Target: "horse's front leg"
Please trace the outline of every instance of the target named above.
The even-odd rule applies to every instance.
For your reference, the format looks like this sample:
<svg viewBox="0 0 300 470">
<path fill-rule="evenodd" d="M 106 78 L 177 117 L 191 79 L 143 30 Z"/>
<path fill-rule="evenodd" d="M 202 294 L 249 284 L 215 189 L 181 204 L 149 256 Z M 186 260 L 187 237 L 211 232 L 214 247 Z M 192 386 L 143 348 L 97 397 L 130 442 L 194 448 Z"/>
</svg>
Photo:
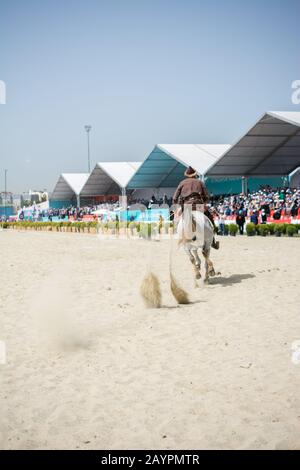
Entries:
<svg viewBox="0 0 300 470">
<path fill-rule="evenodd" d="M 191 252 L 193 259 L 193 265 L 195 273 L 195 276 L 196 280 L 201 278 L 201 261 L 198 255 L 198 253 L 197 248 L 191 248 Z"/>
<path fill-rule="evenodd" d="M 200 268 L 201 266 L 201 262 L 197 252 L 197 249 L 188 244 L 185 245 L 185 250 L 186 252 L 189 257 L 191 263 L 192 263 L 195 275 L 195 287 L 198 287 L 197 280 L 201 278 Z"/>
</svg>

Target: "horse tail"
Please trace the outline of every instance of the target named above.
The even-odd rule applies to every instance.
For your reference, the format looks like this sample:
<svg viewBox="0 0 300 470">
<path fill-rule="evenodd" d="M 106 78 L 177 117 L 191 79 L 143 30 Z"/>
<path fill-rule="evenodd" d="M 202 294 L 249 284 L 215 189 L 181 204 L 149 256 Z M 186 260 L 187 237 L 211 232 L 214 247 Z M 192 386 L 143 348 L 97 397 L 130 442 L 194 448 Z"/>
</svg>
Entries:
<svg viewBox="0 0 300 470">
<path fill-rule="evenodd" d="M 148 260 L 146 266 L 146 272 L 140 286 L 140 293 L 147 308 L 160 308 L 161 306 L 162 296 L 160 286 L 160 282 L 157 276 L 153 272 L 152 268 L 153 252 L 153 248 L 152 250 L 153 245 L 151 239 L 147 242 L 149 243 L 148 248 Z"/>
<path fill-rule="evenodd" d="M 169 255 L 169 268 L 170 284 L 170 288 L 172 293 L 178 304 L 188 304 L 189 300 L 188 295 L 186 291 L 180 287 L 173 273 L 173 243 L 171 238 L 170 242 Z M 178 245 L 183 242 L 183 240 L 179 240 Z"/>
</svg>

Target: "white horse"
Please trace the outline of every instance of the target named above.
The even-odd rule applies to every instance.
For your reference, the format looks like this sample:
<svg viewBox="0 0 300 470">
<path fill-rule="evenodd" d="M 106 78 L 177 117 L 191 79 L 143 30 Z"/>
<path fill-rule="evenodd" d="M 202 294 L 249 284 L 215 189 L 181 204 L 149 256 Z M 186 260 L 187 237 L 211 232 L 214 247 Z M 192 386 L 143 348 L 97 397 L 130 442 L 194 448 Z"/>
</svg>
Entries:
<svg viewBox="0 0 300 470">
<path fill-rule="evenodd" d="M 213 225 L 203 212 L 199 211 L 192 211 L 186 206 L 182 215 L 180 216 L 177 228 L 177 232 L 179 240 L 178 244 L 183 246 L 193 266 L 195 273 L 196 287 L 197 285 L 197 280 L 201 278 L 201 262 L 198 252 L 200 248 L 205 260 L 205 277 L 204 281 L 208 282 L 210 276 L 215 276 L 215 272 L 213 264 L 210 258 L 210 251 L 214 236 L 214 229 Z"/>
<path fill-rule="evenodd" d="M 191 211 L 189 206 L 179 218 L 175 217 L 178 220 L 177 231 L 178 244 L 183 246 L 190 259 L 195 271 L 195 284 L 198 288 L 197 280 L 201 278 L 201 261 L 198 254 L 200 248 L 205 259 L 205 282 L 208 282 L 209 277 L 215 275 L 213 264 L 210 259 L 210 250 L 214 236 L 214 228 L 210 220 L 200 211 Z M 161 301 L 162 297 L 159 280 L 149 267 L 140 287 L 140 292 L 144 300 L 147 307 L 157 308 L 161 306 Z M 188 304 L 189 300 L 187 292 L 179 286 L 173 273 L 172 266 L 173 253 L 171 240 L 169 262 L 170 286 L 173 295 L 179 304 Z M 152 251 L 150 251 L 151 256 L 149 256 L 150 261 L 149 266 L 153 260 Z M 154 248 L 150 245 L 151 250 Z"/>
</svg>

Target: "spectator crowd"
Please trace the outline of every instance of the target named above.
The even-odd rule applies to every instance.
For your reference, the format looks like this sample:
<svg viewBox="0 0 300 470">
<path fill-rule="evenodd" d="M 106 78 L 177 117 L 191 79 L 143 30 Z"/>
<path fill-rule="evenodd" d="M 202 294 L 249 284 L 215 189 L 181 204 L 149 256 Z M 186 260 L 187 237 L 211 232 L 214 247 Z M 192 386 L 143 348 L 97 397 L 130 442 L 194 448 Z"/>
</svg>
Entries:
<svg viewBox="0 0 300 470">
<path fill-rule="evenodd" d="M 227 218 L 234 219 L 242 235 L 246 218 L 255 224 L 267 222 L 268 217 L 272 216 L 274 220 L 279 220 L 282 216 L 293 217 L 300 215 L 300 189 L 293 188 L 273 188 L 266 186 L 247 194 L 231 195 L 212 196 L 208 207 L 212 211 L 222 234 Z M 43 217 L 51 221 L 55 217 L 62 220 L 71 218 L 75 220 L 81 220 L 85 216 L 96 216 L 95 213 L 101 218 L 101 211 L 114 211 L 120 208 L 120 201 L 111 201 L 95 205 L 87 205 L 79 208 L 74 206 L 59 209 L 51 208 L 44 210 L 33 209 L 32 219 L 39 220 Z M 165 195 L 160 198 L 156 198 L 154 194 L 149 200 L 128 198 L 128 210 L 135 204 L 141 204 L 149 209 L 163 205 L 172 207 L 172 199 Z M 24 218 L 20 212 L 19 217 L 20 219 Z"/>
<path fill-rule="evenodd" d="M 225 227 L 225 221 L 227 217 L 234 218 L 239 229 L 241 235 L 244 231 L 244 226 L 246 222 L 246 217 L 256 225 L 259 223 L 266 223 L 270 216 L 275 220 L 280 220 L 282 216 L 291 217 L 297 217 L 300 213 L 300 189 L 282 188 L 271 189 L 268 185 L 256 191 L 245 194 L 213 197 L 210 206 L 215 215 L 222 233 Z"/>
</svg>

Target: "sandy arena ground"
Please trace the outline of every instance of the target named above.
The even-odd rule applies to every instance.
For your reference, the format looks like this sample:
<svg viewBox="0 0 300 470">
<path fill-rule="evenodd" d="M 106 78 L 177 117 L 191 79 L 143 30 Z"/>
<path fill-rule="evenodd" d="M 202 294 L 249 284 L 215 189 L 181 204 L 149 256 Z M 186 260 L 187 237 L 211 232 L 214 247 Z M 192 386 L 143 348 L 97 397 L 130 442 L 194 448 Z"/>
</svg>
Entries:
<svg viewBox="0 0 300 470">
<path fill-rule="evenodd" d="M 190 290 L 192 304 L 178 307 L 168 289 L 168 241 L 148 242 L 141 240 L 99 240 L 96 235 L 63 233 L 1 231 L 0 236 L 1 270 L 0 340 L 5 341 L 7 352 L 7 363 L 0 366 L 0 448 L 5 449 L 118 449 L 197 449 L 206 448 L 247 449 L 300 448 L 300 367 L 291 363 L 291 343 L 300 339 L 299 283 L 300 240 L 292 238 L 230 237 L 221 239 L 221 249 L 212 253 L 216 268 L 223 274 L 213 279 L 210 285 L 194 289 L 191 268 L 183 252 L 176 253 L 174 264 L 176 275 L 183 287 Z M 164 308 L 146 310 L 139 295 L 139 286 L 150 258 L 155 272 L 161 277 Z"/>
</svg>

